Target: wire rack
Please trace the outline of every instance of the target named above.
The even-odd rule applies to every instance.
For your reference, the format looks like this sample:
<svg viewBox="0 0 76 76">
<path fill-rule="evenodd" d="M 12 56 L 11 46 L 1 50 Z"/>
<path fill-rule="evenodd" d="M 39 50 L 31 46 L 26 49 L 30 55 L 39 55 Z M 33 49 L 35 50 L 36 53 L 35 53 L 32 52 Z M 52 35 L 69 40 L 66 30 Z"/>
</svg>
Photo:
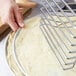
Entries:
<svg viewBox="0 0 76 76">
<path fill-rule="evenodd" d="M 76 63 L 76 16 L 75 9 L 72 9 L 70 6 L 71 3 L 70 3 L 66 3 L 64 0 L 60 0 L 58 3 L 56 0 L 41 0 L 41 5 L 42 3 L 43 7 L 41 7 L 39 12 L 40 12 L 41 19 L 40 24 L 40 28 L 49 45 L 56 57 L 59 63 L 63 69 L 64 70 L 68 70 L 73 69 Z M 24 75 L 27 75 L 26 70 L 20 62 L 17 56 L 16 49 L 16 45 L 15 43 L 18 36 L 21 30 L 20 28 L 16 33 L 14 37 L 13 44 L 13 52 L 14 58 L 17 64 L 21 71 Z M 66 9 L 63 9 L 65 5 Z M 73 4 L 74 4 L 76 3 L 72 3 Z"/>
<path fill-rule="evenodd" d="M 60 2 L 56 2 L 56 0 L 41 0 L 41 2 L 43 6 L 40 10 L 41 14 L 41 22 L 40 22 L 41 24 L 40 28 L 42 31 L 50 47 L 54 53 L 61 66 L 63 69 L 64 70 L 68 70 L 74 68 L 76 61 L 76 27 L 75 29 L 76 25 L 76 15 L 75 10 L 74 10 L 70 7 L 68 3 L 67 3 L 63 0 L 60 1 Z M 62 3 L 67 9 L 68 10 L 62 9 L 65 7 L 61 7 L 60 4 Z M 53 6 L 54 5 L 56 6 Z"/>
</svg>

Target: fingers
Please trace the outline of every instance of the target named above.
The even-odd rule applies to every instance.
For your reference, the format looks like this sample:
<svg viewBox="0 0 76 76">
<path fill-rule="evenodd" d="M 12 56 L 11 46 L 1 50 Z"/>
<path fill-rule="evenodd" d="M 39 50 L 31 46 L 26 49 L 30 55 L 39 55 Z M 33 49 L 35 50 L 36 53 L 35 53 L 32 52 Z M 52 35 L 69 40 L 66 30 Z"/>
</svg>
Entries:
<svg viewBox="0 0 76 76">
<path fill-rule="evenodd" d="M 22 14 L 19 10 L 19 8 L 14 8 L 14 12 L 16 20 L 16 21 L 20 27 L 24 27 L 24 23 L 23 19 Z"/>
<path fill-rule="evenodd" d="M 16 22 L 14 16 L 14 14 L 11 10 L 11 13 L 9 17 L 8 23 L 10 27 L 11 27 L 13 31 L 15 31 L 19 28 Z"/>
<path fill-rule="evenodd" d="M 19 8 L 19 10 L 22 16 L 24 13 L 24 8 Z"/>
<path fill-rule="evenodd" d="M 17 31 L 18 27 L 19 28 L 17 24 L 15 24 L 17 23 L 12 21 L 8 23 L 10 24 L 9 25 L 13 31 Z"/>
<path fill-rule="evenodd" d="M 24 8 L 19 8 L 20 13 L 23 14 L 23 12 Z"/>
<path fill-rule="evenodd" d="M 11 4 L 11 1 L 9 6 L 9 4 L 6 6 L 10 8 L 6 8 L 5 11 L 2 12 L 2 17 L 1 18 L 3 23 L 5 24 L 9 24 L 9 26 L 13 29 L 11 30 L 15 31 L 20 27 L 18 26 L 23 27 L 24 27 L 24 24 L 22 16 L 22 10 L 23 10 L 22 8 L 20 12 L 19 9 L 17 5 L 13 2 Z M 32 8 L 36 6 L 37 4 L 33 2 L 25 1 L 27 2 L 25 2 L 21 4 L 19 4 L 20 7 L 27 8 Z"/>
<path fill-rule="evenodd" d="M 28 8 L 32 8 L 36 6 L 37 4 L 38 3 L 27 1 L 24 3 L 18 3 L 19 7 Z"/>
</svg>

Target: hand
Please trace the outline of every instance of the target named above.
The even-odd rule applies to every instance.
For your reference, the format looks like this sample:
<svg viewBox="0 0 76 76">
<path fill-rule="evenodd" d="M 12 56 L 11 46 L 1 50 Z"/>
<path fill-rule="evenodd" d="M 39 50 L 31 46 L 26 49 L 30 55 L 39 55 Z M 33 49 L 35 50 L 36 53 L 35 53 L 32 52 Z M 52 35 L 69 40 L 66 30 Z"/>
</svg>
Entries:
<svg viewBox="0 0 76 76">
<path fill-rule="evenodd" d="M 33 7 L 37 4 L 36 3 L 32 3 L 27 1 L 25 6 L 25 4 L 23 5 L 22 3 L 21 5 L 19 4 L 19 6 L 16 4 L 17 3 L 13 0 L 0 0 L 0 16 L 3 24 L 7 24 L 11 27 L 13 31 L 15 31 L 20 27 L 24 27 L 24 24 L 21 11 L 19 8 L 20 5 L 20 7 L 28 8 L 26 7 Z"/>
</svg>

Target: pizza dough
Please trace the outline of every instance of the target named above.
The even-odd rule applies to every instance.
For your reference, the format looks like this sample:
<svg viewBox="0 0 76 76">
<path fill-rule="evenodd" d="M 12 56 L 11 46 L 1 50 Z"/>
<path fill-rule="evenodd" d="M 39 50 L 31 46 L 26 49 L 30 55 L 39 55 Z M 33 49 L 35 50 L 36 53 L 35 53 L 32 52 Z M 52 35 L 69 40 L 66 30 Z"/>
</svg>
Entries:
<svg viewBox="0 0 76 76">
<path fill-rule="evenodd" d="M 30 19 L 25 21 L 26 25 L 25 28 L 24 28 L 21 30 L 19 35 L 17 39 L 16 40 L 16 48 L 17 46 L 16 50 L 18 58 L 19 59 L 21 64 L 23 65 L 26 70 L 28 76 L 76 76 L 76 68 L 75 68 L 71 70 L 64 71 L 57 60 L 56 57 L 52 51 L 52 50 L 49 46 L 40 28 L 40 22 L 41 18 L 39 17 L 34 17 Z M 7 52 L 7 60 L 10 67 L 13 71 L 15 74 L 15 76 L 24 76 L 24 75 L 18 67 L 18 66 L 15 61 L 13 55 L 13 49 L 12 45 L 14 34 L 15 33 L 11 33 L 8 39 Z"/>
</svg>

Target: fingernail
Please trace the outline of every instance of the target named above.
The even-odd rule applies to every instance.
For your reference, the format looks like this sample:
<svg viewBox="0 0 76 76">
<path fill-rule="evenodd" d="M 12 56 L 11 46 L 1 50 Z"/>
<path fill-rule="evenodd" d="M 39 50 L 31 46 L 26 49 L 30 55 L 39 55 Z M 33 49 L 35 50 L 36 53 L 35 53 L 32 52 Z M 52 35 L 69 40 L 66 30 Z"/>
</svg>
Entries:
<svg viewBox="0 0 76 76">
<path fill-rule="evenodd" d="M 20 23 L 20 27 L 24 28 L 22 27 L 24 27 L 24 23 Z"/>
</svg>

